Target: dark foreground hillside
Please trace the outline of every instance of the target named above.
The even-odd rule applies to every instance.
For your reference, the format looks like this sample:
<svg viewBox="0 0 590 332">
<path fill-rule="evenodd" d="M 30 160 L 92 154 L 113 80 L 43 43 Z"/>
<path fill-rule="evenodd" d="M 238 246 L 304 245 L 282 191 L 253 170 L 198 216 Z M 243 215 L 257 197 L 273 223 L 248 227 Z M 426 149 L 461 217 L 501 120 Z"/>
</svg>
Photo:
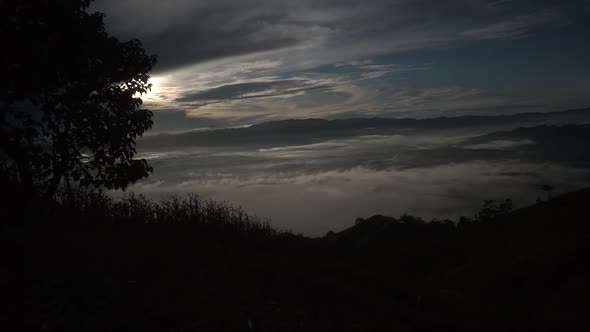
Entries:
<svg viewBox="0 0 590 332">
<path fill-rule="evenodd" d="M 589 281 L 590 235 L 589 214 L 590 188 L 499 216 L 480 216 L 479 220 L 425 222 L 409 215 L 396 218 L 378 216 L 358 220 L 354 227 L 316 239 L 279 232 L 237 210 L 212 202 L 170 200 L 157 204 L 134 196 L 118 203 L 99 195 L 64 197 L 57 203 L 34 203 L 16 208 L 21 212 L 3 225 L 3 243 L 11 250 L 24 245 L 24 330 L 43 331 L 434 331 L 458 331 L 585 330 L 587 303 L 590 293 Z M 9 286 L 10 280 L 4 275 L 3 285 Z"/>
</svg>

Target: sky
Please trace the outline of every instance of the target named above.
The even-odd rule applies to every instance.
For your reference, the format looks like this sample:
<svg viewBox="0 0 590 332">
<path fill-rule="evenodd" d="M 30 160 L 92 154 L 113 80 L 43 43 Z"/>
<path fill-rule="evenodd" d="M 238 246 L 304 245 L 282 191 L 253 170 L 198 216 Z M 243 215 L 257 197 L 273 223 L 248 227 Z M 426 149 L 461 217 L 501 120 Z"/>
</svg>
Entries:
<svg viewBox="0 0 590 332">
<path fill-rule="evenodd" d="M 204 0 L 200 1 L 184 0 L 97 0 L 93 8 L 106 13 L 106 30 L 121 39 L 139 38 L 149 52 L 159 55 L 159 63 L 152 74 L 153 91 L 144 98 L 146 106 L 156 112 L 156 125 L 152 133 L 249 125 L 265 121 L 292 118 L 408 117 L 430 117 L 469 114 L 495 114 L 575 108 L 590 106 L 590 67 L 587 63 L 590 56 L 590 0 L 557 1 L 543 0 L 297 0 Z"/>
<path fill-rule="evenodd" d="M 356 218 L 380 214 L 397 216 L 408 213 L 428 218 L 455 218 L 474 215 L 483 200 L 513 198 L 516 207 L 527 206 L 543 195 L 541 185 L 552 184 L 558 194 L 590 185 L 590 162 L 579 141 L 589 139 L 586 128 L 537 128 L 522 132 L 516 127 L 590 123 L 590 109 L 563 113 L 552 112 L 590 107 L 590 19 L 590 1 L 510 0 L 234 0 L 97 0 L 93 8 L 106 14 L 106 30 L 121 39 L 139 38 L 148 52 L 159 55 L 159 62 L 152 73 L 152 91 L 143 97 L 144 105 L 155 113 L 154 126 L 138 144 L 139 158 L 147 159 L 155 172 L 129 189 L 155 198 L 190 193 L 244 207 L 245 211 L 271 220 L 273 226 L 316 236 L 350 227 Z M 427 118 L 456 117 L 399 124 L 375 118 Z M 331 121 L 291 121 L 267 123 L 274 120 L 319 118 Z M 531 118 L 505 116 L 524 112 Z M 475 119 L 464 115 L 489 116 Z"/>
</svg>

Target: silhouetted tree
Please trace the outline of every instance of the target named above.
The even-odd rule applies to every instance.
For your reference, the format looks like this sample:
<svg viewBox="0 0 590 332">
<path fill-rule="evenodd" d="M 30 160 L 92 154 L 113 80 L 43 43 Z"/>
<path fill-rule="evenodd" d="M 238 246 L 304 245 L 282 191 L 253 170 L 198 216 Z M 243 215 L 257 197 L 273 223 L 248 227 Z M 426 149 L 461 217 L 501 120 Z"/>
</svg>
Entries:
<svg viewBox="0 0 590 332">
<path fill-rule="evenodd" d="M 366 221 L 365 220 L 365 219 L 361 217 L 359 217 L 355 219 L 354 225 L 358 225 Z"/>
<path fill-rule="evenodd" d="M 457 223 L 457 227 L 460 228 L 464 228 L 474 224 L 474 219 L 468 217 L 462 216 L 460 216 L 459 220 Z"/>
<path fill-rule="evenodd" d="M 92 0 L 67 0 L 53 1 L 8 0 L 0 3 L 1 20 L 0 33 L 5 47 L 1 59 L 2 80 L 0 80 L 0 169 L 16 182 L 39 193 L 52 194 L 63 181 L 71 181 L 81 186 L 116 188 L 125 188 L 130 183 L 147 176 L 152 170 L 144 159 L 135 159 L 135 139 L 152 126 L 152 112 L 141 108 L 142 100 L 138 97 L 150 89 L 148 73 L 156 62 L 156 57 L 147 54 L 138 40 L 121 42 L 106 32 L 103 23 L 104 14 L 87 12 Z"/>
<path fill-rule="evenodd" d="M 485 200 L 482 209 L 476 214 L 475 218 L 480 221 L 489 221 L 499 216 L 507 213 L 513 210 L 513 204 L 511 199 L 507 199 L 502 202 L 499 205 L 496 200 Z"/>
<path fill-rule="evenodd" d="M 404 214 L 399 217 L 400 222 L 401 222 L 406 225 L 421 225 L 425 224 L 425 221 L 420 217 L 413 216 L 408 214 Z"/>
<path fill-rule="evenodd" d="M 541 188 L 547 195 L 547 199 L 551 199 L 552 195 L 552 192 L 554 188 L 553 186 L 546 184 L 544 185 L 542 185 Z"/>
</svg>

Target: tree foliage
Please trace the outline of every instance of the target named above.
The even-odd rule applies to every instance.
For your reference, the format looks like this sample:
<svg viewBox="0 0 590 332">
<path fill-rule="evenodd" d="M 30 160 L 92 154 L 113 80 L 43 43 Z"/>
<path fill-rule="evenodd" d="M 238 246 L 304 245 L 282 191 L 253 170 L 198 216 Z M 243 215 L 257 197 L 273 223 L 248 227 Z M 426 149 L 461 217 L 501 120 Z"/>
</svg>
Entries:
<svg viewBox="0 0 590 332">
<path fill-rule="evenodd" d="M 1 65 L 3 78 L 0 84 L 0 154 L 2 171 L 14 180 L 41 193 L 52 194 L 61 183 L 68 182 L 87 187 L 125 188 L 130 183 L 146 176 L 153 170 L 144 159 L 135 159 L 135 140 L 152 126 L 152 112 L 141 108 L 142 102 L 140 96 L 150 89 L 148 73 L 156 63 L 156 56 L 147 54 L 138 40 L 122 42 L 107 33 L 103 22 L 104 14 L 88 11 L 91 0 L 30 1 L 22 0 L 11 0 L 1 3 L 1 36 L 8 47 L 2 52 Z"/>
<path fill-rule="evenodd" d="M 499 216 L 509 213 L 513 209 L 513 204 L 511 199 L 505 199 L 504 201 L 499 203 L 495 200 L 485 200 L 482 208 L 475 216 L 477 220 L 485 222 L 490 221 Z"/>
</svg>

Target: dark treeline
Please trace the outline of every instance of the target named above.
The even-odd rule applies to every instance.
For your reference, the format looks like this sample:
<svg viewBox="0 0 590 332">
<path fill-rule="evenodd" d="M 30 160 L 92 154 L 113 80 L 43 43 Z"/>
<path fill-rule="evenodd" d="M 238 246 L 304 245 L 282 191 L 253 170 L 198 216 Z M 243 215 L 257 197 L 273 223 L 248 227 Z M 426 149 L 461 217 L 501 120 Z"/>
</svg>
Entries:
<svg viewBox="0 0 590 332">
<path fill-rule="evenodd" d="M 417 217 L 406 215 L 396 218 L 377 215 L 366 219 L 360 218 L 348 229 L 318 238 L 310 238 L 272 229 L 266 222 L 225 204 L 200 200 L 196 197 L 155 202 L 133 195 L 117 200 L 102 194 L 77 192 L 63 193 L 50 202 L 36 202 L 36 208 L 20 214 L 22 224 L 4 224 L 4 234 L 21 234 L 9 241 L 24 241 L 25 325 L 27 330 L 63 331 L 112 330 L 173 331 L 380 331 L 387 330 L 414 331 L 581 330 L 586 299 L 589 294 L 587 264 L 590 229 L 587 222 L 587 204 L 590 194 L 588 189 L 540 202 L 529 208 L 512 211 L 510 201 L 488 202 L 474 218 L 426 222 Z"/>
</svg>

